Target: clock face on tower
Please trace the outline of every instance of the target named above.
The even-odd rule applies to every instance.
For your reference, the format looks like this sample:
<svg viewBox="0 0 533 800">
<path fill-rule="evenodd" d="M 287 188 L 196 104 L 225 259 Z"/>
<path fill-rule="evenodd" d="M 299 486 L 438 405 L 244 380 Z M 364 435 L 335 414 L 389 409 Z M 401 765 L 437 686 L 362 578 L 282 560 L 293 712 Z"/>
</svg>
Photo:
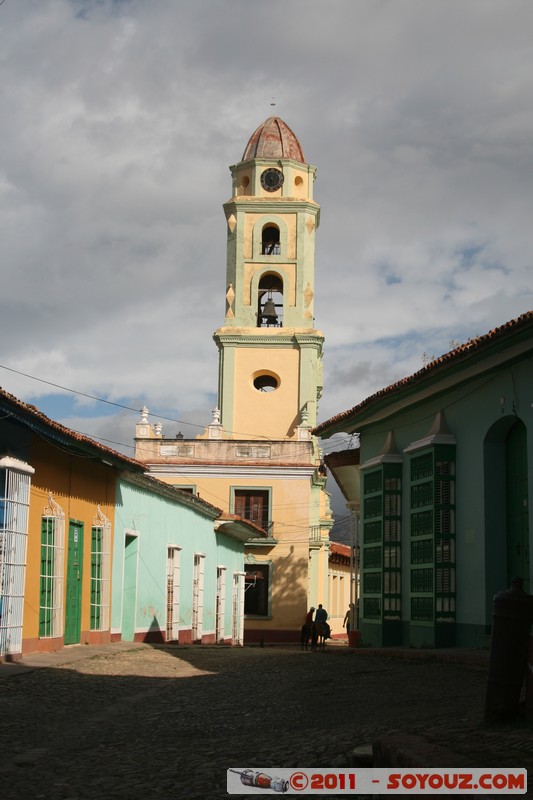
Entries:
<svg viewBox="0 0 533 800">
<path fill-rule="evenodd" d="M 284 176 L 282 172 L 276 168 L 267 168 L 261 175 L 261 186 L 267 191 L 271 192 L 275 191 L 281 187 L 284 180 Z"/>
</svg>

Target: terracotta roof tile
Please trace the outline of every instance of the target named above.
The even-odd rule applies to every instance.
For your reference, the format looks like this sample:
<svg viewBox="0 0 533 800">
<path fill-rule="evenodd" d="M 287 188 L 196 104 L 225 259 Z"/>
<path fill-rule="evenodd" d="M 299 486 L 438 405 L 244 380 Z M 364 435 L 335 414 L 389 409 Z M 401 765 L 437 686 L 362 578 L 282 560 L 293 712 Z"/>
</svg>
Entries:
<svg viewBox="0 0 533 800">
<path fill-rule="evenodd" d="M 113 459 L 117 467 L 130 471 L 127 479 L 147 488 L 151 487 L 160 494 L 165 494 L 173 499 L 179 498 L 188 504 L 196 506 L 216 517 L 222 514 L 221 509 L 179 488 L 160 480 L 156 476 L 146 475 L 146 465 L 134 459 L 128 457 L 110 448 L 51 419 L 41 412 L 33 404 L 27 404 L 0 388 L 0 406 L 12 407 L 20 412 L 23 421 L 24 417 L 29 418 L 40 425 L 48 428 L 67 439 L 99 454 Z"/>
<path fill-rule="evenodd" d="M 446 369 L 450 364 L 459 362 L 463 359 L 492 345 L 495 341 L 502 340 L 510 334 L 527 327 L 533 325 L 533 311 L 529 311 L 519 317 L 491 330 L 487 334 L 471 339 L 447 353 L 435 359 L 413 374 L 402 379 L 380 390 L 367 398 L 357 405 L 332 417 L 314 428 L 312 433 L 319 436 L 329 428 L 333 427 L 369 406 L 374 402 L 406 387 L 414 385 L 426 378 Z"/>
<path fill-rule="evenodd" d="M 133 467 L 137 470 L 144 470 L 145 466 L 140 462 L 122 454 L 106 446 L 101 444 L 88 436 L 77 432 L 51 419 L 37 409 L 34 405 L 25 403 L 13 395 L 0 388 L 0 405 L 3 401 L 13 407 L 15 414 L 17 410 L 24 416 L 46 427 L 72 441 L 84 447 L 96 450 L 102 455 L 106 455 L 119 462 L 123 466 Z"/>
<path fill-rule="evenodd" d="M 254 538 L 264 538 L 268 536 L 267 532 L 262 528 L 257 525 L 251 521 L 238 515 L 232 514 L 226 511 L 222 511 L 219 518 L 222 522 L 227 521 L 235 521 L 241 523 L 247 527 L 250 528 L 251 532 L 256 534 Z"/>
<path fill-rule="evenodd" d="M 330 552 L 336 554 L 344 556 L 350 558 L 350 546 L 346 545 L 336 542 L 330 541 Z"/>
<path fill-rule="evenodd" d="M 243 154 L 242 161 L 247 161 L 254 158 L 271 158 L 275 159 L 282 158 L 291 159 L 305 164 L 303 150 L 297 137 L 285 122 L 278 117 L 270 117 L 256 129 L 250 138 Z"/>
</svg>

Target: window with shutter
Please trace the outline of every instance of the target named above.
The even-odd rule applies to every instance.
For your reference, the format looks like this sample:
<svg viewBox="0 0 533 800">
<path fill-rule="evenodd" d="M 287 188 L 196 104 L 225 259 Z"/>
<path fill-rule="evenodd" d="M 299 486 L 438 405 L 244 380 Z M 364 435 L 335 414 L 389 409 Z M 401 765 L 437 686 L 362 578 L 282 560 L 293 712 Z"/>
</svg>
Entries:
<svg viewBox="0 0 533 800">
<path fill-rule="evenodd" d="M 269 490 L 236 490 L 234 492 L 234 513 L 251 522 L 268 533 L 269 530 Z"/>
<path fill-rule="evenodd" d="M 396 644 L 399 634 L 397 629 L 401 618 L 401 509 L 402 463 L 383 463 L 363 474 L 363 498 L 362 585 L 362 619 L 371 623 L 380 622 L 382 626 L 381 644 Z"/>
<path fill-rule="evenodd" d="M 111 523 L 98 506 L 97 513 L 93 521 L 93 525 L 91 529 L 91 568 L 90 591 L 90 630 L 107 630 L 109 626 L 110 594 L 111 566 L 110 552 L 111 548 Z"/>
<path fill-rule="evenodd" d="M 455 446 L 436 445 L 411 457 L 410 472 L 410 511 L 411 531 L 410 554 L 410 590 L 411 622 L 417 624 L 430 624 L 453 623 L 455 619 Z"/>
<path fill-rule="evenodd" d="M 39 618 L 39 637 L 44 638 L 55 638 L 63 635 L 63 606 L 65 518 L 63 510 L 49 494 L 48 503 L 42 518 L 41 537 L 40 601 Z"/>
</svg>

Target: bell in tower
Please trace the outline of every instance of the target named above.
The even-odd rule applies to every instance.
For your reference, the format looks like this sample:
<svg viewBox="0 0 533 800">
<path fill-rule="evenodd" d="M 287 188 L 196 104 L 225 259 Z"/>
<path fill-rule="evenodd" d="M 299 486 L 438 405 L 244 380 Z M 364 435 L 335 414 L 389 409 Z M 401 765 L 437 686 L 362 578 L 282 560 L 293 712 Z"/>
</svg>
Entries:
<svg viewBox="0 0 533 800">
<path fill-rule="evenodd" d="M 274 302 L 271 297 L 268 298 L 263 307 L 261 315 L 261 324 L 265 324 L 268 326 L 276 326 L 278 323 L 278 317 L 276 309 Z"/>
<path fill-rule="evenodd" d="M 279 277 L 274 274 L 265 274 L 259 284 L 258 322 L 257 323 L 258 327 L 277 327 L 281 325 L 281 319 L 277 309 L 283 310 L 283 286 Z"/>
</svg>

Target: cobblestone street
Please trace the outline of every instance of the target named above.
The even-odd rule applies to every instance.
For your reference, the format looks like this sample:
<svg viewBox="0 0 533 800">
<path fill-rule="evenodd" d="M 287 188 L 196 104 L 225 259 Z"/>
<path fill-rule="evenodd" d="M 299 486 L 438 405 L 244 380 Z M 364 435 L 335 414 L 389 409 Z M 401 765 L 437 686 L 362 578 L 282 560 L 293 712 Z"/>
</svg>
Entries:
<svg viewBox="0 0 533 800">
<path fill-rule="evenodd" d="M 485 700 L 486 670 L 482 667 L 358 654 L 341 645 L 331 646 L 324 653 L 302 652 L 295 647 L 243 648 L 135 646 L 115 648 L 112 644 L 102 653 L 52 667 L 15 671 L 0 679 L 1 798 L 44 798 L 224 798 L 227 767 L 309 767 L 350 766 L 353 748 L 369 743 L 386 731 L 418 732 L 453 725 L 467 729 L 479 725 Z"/>
</svg>

